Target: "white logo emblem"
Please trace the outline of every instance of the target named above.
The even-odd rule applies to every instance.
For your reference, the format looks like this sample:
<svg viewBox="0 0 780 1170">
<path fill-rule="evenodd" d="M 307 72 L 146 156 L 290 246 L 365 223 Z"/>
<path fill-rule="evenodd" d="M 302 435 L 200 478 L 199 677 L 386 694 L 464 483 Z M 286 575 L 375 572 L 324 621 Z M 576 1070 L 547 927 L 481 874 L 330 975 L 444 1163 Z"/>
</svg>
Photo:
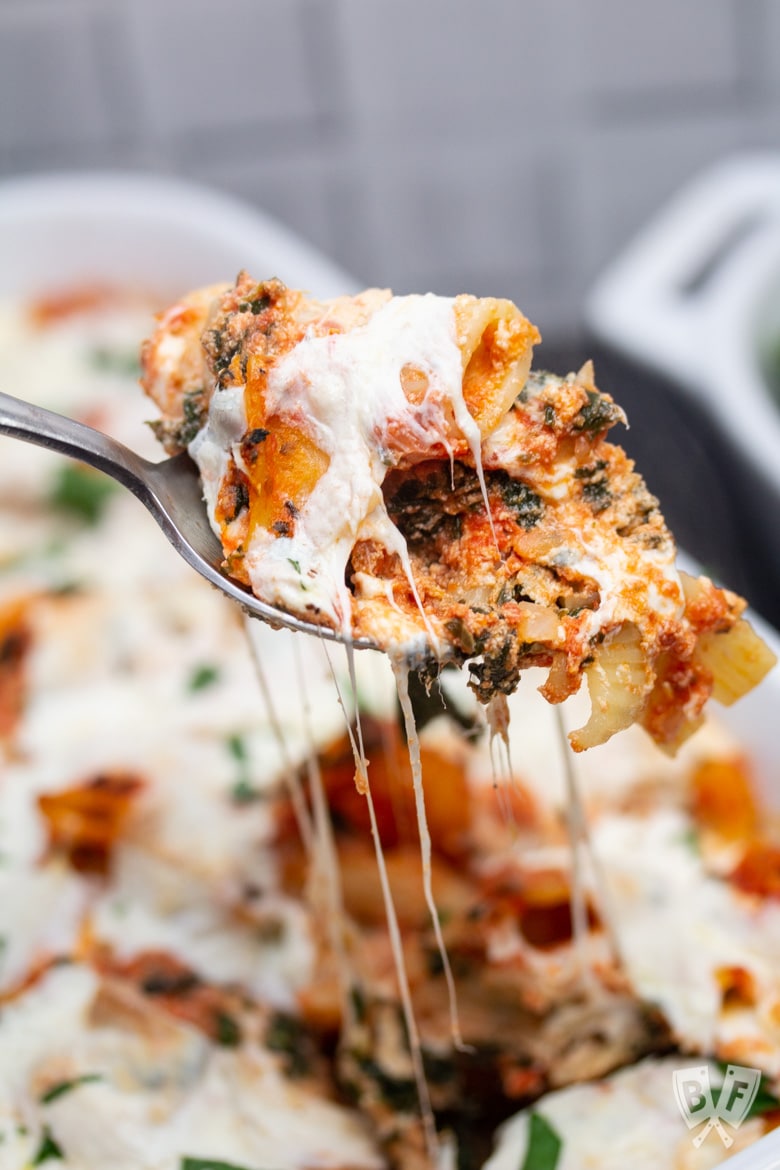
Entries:
<svg viewBox="0 0 780 1170">
<path fill-rule="evenodd" d="M 762 1073 L 758 1069 L 728 1064 L 720 1091 L 714 1096 L 710 1081 L 710 1071 L 707 1065 L 689 1067 L 673 1071 L 673 1083 L 676 1100 L 684 1121 L 690 1130 L 703 1126 L 693 1139 L 693 1145 L 699 1148 L 712 1129 L 716 1130 L 726 1148 L 730 1147 L 734 1140 L 723 1123 L 735 1129 L 739 1127 L 748 1114 L 760 1087 Z"/>
</svg>

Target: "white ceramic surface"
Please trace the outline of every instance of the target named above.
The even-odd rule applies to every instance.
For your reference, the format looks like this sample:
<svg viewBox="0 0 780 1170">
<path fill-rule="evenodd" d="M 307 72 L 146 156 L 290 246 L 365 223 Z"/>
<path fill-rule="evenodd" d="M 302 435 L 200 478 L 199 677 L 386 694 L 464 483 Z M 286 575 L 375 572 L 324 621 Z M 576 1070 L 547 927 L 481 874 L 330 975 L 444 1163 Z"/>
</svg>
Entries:
<svg viewBox="0 0 780 1170">
<path fill-rule="evenodd" d="M 585 306 L 586 325 L 594 337 L 637 363 L 670 379 L 682 395 L 690 395 L 712 418 L 726 436 L 770 482 L 780 486 L 780 410 L 769 393 L 761 366 L 762 333 L 767 326 L 768 309 L 780 333 L 780 154 L 739 156 L 720 164 L 680 192 L 605 271 L 592 290 Z"/>
<path fill-rule="evenodd" d="M 197 285 L 233 279 L 240 268 L 245 267 L 259 279 L 278 276 L 291 286 L 304 288 L 318 296 L 327 297 L 356 290 L 355 280 L 275 220 L 232 197 L 179 180 L 134 174 L 80 173 L 14 179 L 0 183 L 0 296 L 38 292 L 43 287 L 90 279 L 135 282 L 164 297 L 174 297 Z"/>
</svg>

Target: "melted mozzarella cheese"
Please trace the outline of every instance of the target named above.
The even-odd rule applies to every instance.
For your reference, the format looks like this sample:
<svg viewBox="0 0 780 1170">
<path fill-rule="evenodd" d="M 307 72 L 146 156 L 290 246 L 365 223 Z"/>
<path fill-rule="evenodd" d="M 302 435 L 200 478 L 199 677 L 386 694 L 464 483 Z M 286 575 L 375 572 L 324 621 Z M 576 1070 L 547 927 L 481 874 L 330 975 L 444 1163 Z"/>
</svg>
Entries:
<svg viewBox="0 0 780 1170">
<path fill-rule="evenodd" d="M 648 1060 L 593 1084 L 579 1085 L 549 1094 L 533 1110 L 544 1118 L 562 1141 L 556 1170 L 700 1170 L 710 1170 L 724 1159 L 725 1150 L 718 1135 L 712 1132 L 698 1148 L 693 1142 L 696 1134 L 689 1132 L 679 1111 L 673 1087 L 673 1073 L 692 1062 L 681 1056 L 660 1060 Z M 515 1170 L 524 1164 L 529 1141 L 530 1110 L 526 1110 L 505 1124 L 499 1132 L 496 1149 L 483 1170 Z M 761 1136 L 763 1126 L 757 1118 L 744 1123 L 737 1131 L 732 1153 L 749 1146 Z M 716 1065 L 709 1065 L 711 1085 L 719 1085 L 723 1078 Z"/>
<path fill-rule="evenodd" d="M 381 489 L 386 472 L 404 453 L 420 459 L 437 448 L 452 449 L 450 411 L 479 464 L 480 442 L 479 430 L 462 397 L 462 353 L 457 345 L 453 300 L 430 295 L 397 297 L 384 304 L 365 325 L 340 334 L 319 336 L 311 332 L 270 370 L 266 401 L 267 411 L 295 421 L 330 458 L 330 463 L 298 515 L 294 537 L 278 537 L 263 530 L 256 530 L 248 551 L 247 566 L 254 592 L 291 611 L 299 609 L 303 587 L 307 604 L 316 605 L 347 633 L 350 628 L 350 599 L 343 582 L 346 565 L 356 539 L 372 537 L 400 556 L 412 580 L 405 542 L 387 514 Z M 412 405 L 404 395 L 401 374 L 406 364 L 423 370 L 429 385 L 420 403 Z"/>
<path fill-rule="evenodd" d="M 188 450 L 200 471 L 205 500 L 211 522 L 216 534 L 221 535 L 216 519 L 216 508 L 220 486 L 228 471 L 228 463 L 231 453 L 236 453 L 247 427 L 242 386 L 226 388 L 213 395 L 206 422 L 190 444 Z"/>
<path fill-rule="evenodd" d="M 25 1139 L 21 1161 L 4 1163 L 5 1149 L 0 1145 L 0 1167 L 29 1165 L 46 1131 L 63 1151 L 58 1164 L 67 1170 L 178 1170 L 185 1156 L 242 1165 L 298 1168 L 351 1166 L 375 1170 L 384 1165 L 356 1114 L 317 1095 L 304 1082 L 292 1083 L 281 1074 L 278 1059 L 249 1039 L 240 1050 L 215 1049 L 197 1030 L 151 1007 L 145 1022 L 139 1014 L 133 1025 L 121 1008 L 113 1016 L 105 1001 L 98 1013 L 99 982 L 89 970 L 75 966 L 54 970 L 37 986 L 0 1013 L 0 1081 L 5 1101 L 0 1108 L 0 1133 L 7 1131 Z M 49 1102 L 44 1099 L 49 1088 L 68 1083 L 71 1087 Z"/>
</svg>

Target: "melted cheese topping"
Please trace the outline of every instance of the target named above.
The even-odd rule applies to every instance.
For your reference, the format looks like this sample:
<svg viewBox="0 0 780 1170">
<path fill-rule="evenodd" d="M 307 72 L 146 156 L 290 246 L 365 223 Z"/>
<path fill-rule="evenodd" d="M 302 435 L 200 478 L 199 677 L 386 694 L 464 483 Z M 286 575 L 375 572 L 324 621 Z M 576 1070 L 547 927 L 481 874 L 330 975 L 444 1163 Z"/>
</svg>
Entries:
<svg viewBox="0 0 780 1170">
<path fill-rule="evenodd" d="M 323 337 L 310 333 L 270 369 L 266 403 L 268 412 L 296 422 L 331 459 L 296 520 L 295 535 L 290 538 L 256 530 L 246 558 L 254 592 L 293 612 L 301 603 L 301 591 L 305 589 L 307 604 L 315 604 L 349 635 L 351 631 L 351 602 L 344 583 L 346 565 L 357 538 L 374 538 L 401 557 L 411 580 L 405 542 L 388 517 L 381 489 L 387 471 L 400 454 L 413 453 L 417 460 L 437 449 L 451 450 L 449 408 L 478 460 L 480 449 L 480 433 L 463 400 L 461 352 L 457 344 L 452 300 L 431 295 L 393 298 L 377 310 L 365 325 Z M 429 384 L 421 403 L 413 406 L 404 395 L 400 371 L 410 363 L 424 372 Z M 192 454 L 200 464 L 200 445 L 193 445 Z"/>
<path fill-rule="evenodd" d="M 285 744 L 264 716 L 243 634 L 230 609 L 184 569 L 135 502 L 121 495 L 111 504 L 110 523 L 75 533 L 68 546 L 8 572 L 3 587 L 79 581 L 84 592 L 37 602 L 28 701 L 0 786 L 0 994 L 13 991 L 37 963 L 98 943 L 120 961 L 154 948 L 174 955 L 206 981 L 238 985 L 266 1005 L 294 1012 L 297 993 L 317 980 L 317 953 L 309 910 L 281 893 L 271 817 L 263 799 L 284 767 L 300 763 L 337 731 L 341 717 L 315 643 L 296 640 L 301 662 L 286 635 L 252 627 L 259 658 L 272 664 L 274 694 Z M 136 1169 L 177 1170 L 184 1154 L 240 1164 L 377 1168 L 384 1164 L 355 1114 L 286 1079 L 273 1055 L 251 1036 L 239 1051 L 217 1048 L 189 1025 L 154 1014 L 154 1029 L 96 1020 L 99 976 L 81 960 L 54 969 L 0 1008 L 0 1170 L 14 1170 L 33 1161 L 46 1126 L 65 1152 L 63 1170 Z M 686 1043 L 726 1046 L 780 1074 L 774 1043 L 779 962 L 777 908 L 755 908 L 680 856 L 685 823 L 661 814 L 650 821 L 603 819 L 596 843 L 609 863 L 630 965 L 639 987 L 662 1002 Z M 362 536 L 375 533 L 392 548 L 398 533 L 368 488 L 387 468 L 369 449 L 377 425 L 389 453 L 392 423 L 431 451 L 452 443 L 451 414 L 478 464 L 476 436 L 462 397 L 449 301 L 421 297 L 413 318 L 425 322 L 409 345 L 407 306 L 379 309 L 354 340 L 310 336 L 301 344 L 310 348 L 280 364 L 271 387 L 277 410 L 305 411 L 320 443 L 352 443 L 363 463 L 364 482 L 353 501 L 342 476 L 331 484 L 344 495 L 346 523 Z M 117 765 L 138 771 L 146 785 L 102 889 L 46 854 L 46 837 L 35 799 Z M 246 427 L 242 391 L 227 387 L 195 442 L 211 509 L 227 466 Z M 551 999 L 572 990 L 566 955 L 535 953 L 516 933 L 495 931 L 487 962 L 523 960 Z M 598 1138 L 583 1137 L 583 1150 L 641 1146 L 646 1123 L 628 1103 L 607 1124 L 588 1096 L 580 1119 Z M 718 1017 L 713 965 L 738 960 L 754 974 L 761 993 L 757 1011 Z M 347 671 L 363 708 L 392 714 L 392 677 L 379 657 L 364 655 Z M 513 739 L 513 751 L 524 774 L 536 743 L 541 790 L 550 798 L 549 738 L 542 708 L 533 708 L 531 732 Z M 358 394 L 355 370 L 363 344 L 373 356 L 377 389 L 345 421 L 335 396 Z M 427 371 L 430 393 L 414 408 L 399 393 L 398 351 Z M 236 736 L 258 790 L 242 805 L 229 796 L 236 783 Z M 345 522 L 327 498 L 322 518 L 308 508 L 302 531 L 318 534 Z M 339 356 L 341 386 L 306 379 L 332 351 Z M 604 805 L 615 796 L 599 756 L 587 779 Z M 96 1076 L 48 1104 L 41 1097 L 54 1082 Z M 202 690 L 190 690 L 191 680 L 203 666 L 216 666 L 218 677 Z M 680 946 L 671 963 L 647 940 L 660 935 Z M 39 532 L 56 535 L 61 524 L 41 507 Z M 308 571 L 338 576 L 339 567 L 326 558 Z M 689 914 L 697 922 L 696 955 L 690 956 Z M 299 696 L 302 674 L 310 697 L 302 721 Z M 245 889 L 254 889 L 260 906 L 246 912 Z M 402 969 L 403 942 L 396 929 L 392 942 Z M 429 866 L 424 818 L 420 812 L 425 868 Z M 562 1114 L 579 1118 L 571 1097 Z M 165 359 L 175 364 L 182 350 L 174 346 Z"/>
<path fill-rule="evenodd" d="M 550 1094 L 534 1109 L 549 1123 L 563 1143 L 555 1170 L 624 1170 L 629 1166 L 634 1170 L 708 1170 L 721 1162 L 725 1151 L 717 1134 L 712 1134 L 697 1148 L 679 1112 L 673 1090 L 673 1073 L 692 1062 L 683 1056 L 661 1060 L 648 1060 L 591 1085 L 576 1086 Z M 517 1115 L 500 1129 L 496 1149 L 483 1170 L 514 1170 L 523 1165 L 529 1141 L 529 1110 Z M 731 1154 L 751 1146 L 763 1134 L 760 1120 L 746 1121 L 737 1131 Z M 722 1074 L 715 1065 L 707 1065 L 713 1087 L 722 1083 Z"/>
</svg>

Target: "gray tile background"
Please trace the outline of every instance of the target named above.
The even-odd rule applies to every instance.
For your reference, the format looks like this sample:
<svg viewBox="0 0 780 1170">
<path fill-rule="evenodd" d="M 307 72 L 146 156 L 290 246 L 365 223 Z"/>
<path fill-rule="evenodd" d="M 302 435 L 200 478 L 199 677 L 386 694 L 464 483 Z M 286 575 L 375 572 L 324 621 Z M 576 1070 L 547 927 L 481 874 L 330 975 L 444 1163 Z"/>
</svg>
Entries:
<svg viewBox="0 0 780 1170">
<path fill-rule="evenodd" d="M 550 345 L 576 348 L 583 292 L 603 265 L 675 188 L 706 165 L 737 149 L 777 146 L 780 136 L 780 0 L 440 0 L 0 0 L 0 176 L 60 169 L 111 167 L 182 175 L 232 191 L 275 214 L 366 282 L 419 291 L 491 293 L 513 297 L 540 326 Z"/>
</svg>

